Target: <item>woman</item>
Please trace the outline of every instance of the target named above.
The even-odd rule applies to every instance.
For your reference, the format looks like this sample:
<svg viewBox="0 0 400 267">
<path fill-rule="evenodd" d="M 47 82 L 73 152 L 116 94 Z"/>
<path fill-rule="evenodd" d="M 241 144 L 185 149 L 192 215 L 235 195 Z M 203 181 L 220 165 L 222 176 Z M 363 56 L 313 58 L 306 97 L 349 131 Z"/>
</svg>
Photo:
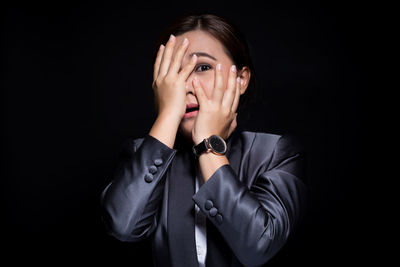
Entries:
<svg viewBox="0 0 400 267">
<path fill-rule="evenodd" d="M 119 240 L 132 242 L 152 238 L 154 266 L 260 266 L 266 263 L 285 243 L 302 214 L 305 186 L 302 181 L 302 155 L 298 146 L 291 138 L 259 132 L 241 131 L 237 129 L 237 110 L 254 92 L 254 72 L 246 43 L 236 28 L 224 18 L 212 15 L 184 16 L 174 22 L 160 39 L 161 44 L 155 57 L 153 87 L 158 115 L 148 135 L 142 138 L 128 140 L 123 146 L 119 164 L 112 181 L 105 189 L 102 195 L 102 204 L 104 212 L 104 221 L 110 233 Z"/>
</svg>

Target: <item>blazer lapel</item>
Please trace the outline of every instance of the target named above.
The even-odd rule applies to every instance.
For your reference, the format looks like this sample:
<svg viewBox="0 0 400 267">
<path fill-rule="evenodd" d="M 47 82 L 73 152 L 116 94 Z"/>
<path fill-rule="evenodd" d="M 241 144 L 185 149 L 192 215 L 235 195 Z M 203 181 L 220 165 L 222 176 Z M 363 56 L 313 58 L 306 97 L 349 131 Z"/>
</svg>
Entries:
<svg viewBox="0 0 400 267">
<path fill-rule="evenodd" d="M 168 217 L 168 222 L 167 226 L 168 230 L 169 247 L 170 251 L 172 266 L 177 267 L 198 266 L 197 256 L 195 247 L 195 237 L 194 230 L 195 226 L 194 217 L 195 213 L 194 204 L 192 197 L 195 192 L 195 185 L 194 181 L 195 175 L 195 169 L 190 147 L 182 147 L 182 149 L 178 148 L 178 151 L 172 163 L 169 178 L 168 176 L 169 182 Z"/>
<path fill-rule="evenodd" d="M 172 163 L 168 179 L 169 186 L 168 191 L 168 217 L 167 221 L 168 237 L 169 246 L 172 266 L 179 267 L 198 266 L 195 239 L 195 212 L 194 203 L 192 197 L 195 193 L 195 180 L 196 174 L 195 163 L 195 159 L 192 153 L 191 146 L 185 143 L 182 136 L 177 134 L 176 149 L 178 150 Z M 207 221 L 207 249 L 206 266 L 229 266 L 232 255 L 223 238 L 211 222 Z M 227 138 L 227 154 L 230 164 L 237 174 L 240 163 L 241 148 L 239 139 L 240 132 L 239 127 Z M 229 256 L 229 260 L 225 259 Z"/>
<path fill-rule="evenodd" d="M 242 130 L 239 126 L 231 133 L 231 134 L 226 141 L 227 147 L 227 151 L 226 156 L 228 159 L 230 165 L 237 175 L 239 173 L 239 169 L 242 151 L 241 150 L 242 147 L 240 138 L 240 134 Z"/>
</svg>

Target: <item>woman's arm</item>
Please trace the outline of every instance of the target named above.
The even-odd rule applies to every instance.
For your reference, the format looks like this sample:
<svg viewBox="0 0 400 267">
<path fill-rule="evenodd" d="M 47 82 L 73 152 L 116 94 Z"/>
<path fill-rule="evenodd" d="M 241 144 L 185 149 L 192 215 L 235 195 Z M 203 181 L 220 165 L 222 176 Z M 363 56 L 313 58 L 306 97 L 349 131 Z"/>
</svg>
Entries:
<svg viewBox="0 0 400 267">
<path fill-rule="evenodd" d="M 166 112 L 158 116 L 149 133 L 149 134 L 163 143 L 170 148 L 173 149 L 180 121 L 180 117 L 175 117 L 172 115 Z"/>
<path fill-rule="evenodd" d="M 179 124 L 186 110 L 186 97 L 185 82 L 195 66 L 197 59 L 196 55 L 179 71 L 184 55 L 189 43 L 187 39 L 181 43 L 174 54 L 174 48 L 176 44 L 176 38 L 172 35 L 165 47 L 161 45 L 154 64 L 153 79 L 153 88 L 158 116 L 152 128 L 141 144 L 136 147 L 128 144 L 127 150 L 111 182 L 104 191 L 102 195 L 102 204 L 104 212 L 104 220 L 111 234 L 120 240 L 129 241 L 138 241 L 147 237 L 153 232 L 157 224 L 157 213 L 160 203 L 165 182 L 163 175 L 169 166 L 176 152 L 173 148 Z"/>
<path fill-rule="evenodd" d="M 104 212 L 103 219 L 109 231 L 113 236 L 122 241 L 139 241 L 147 237 L 153 232 L 157 225 L 157 214 L 158 210 L 161 205 L 162 195 L 165 183 L 163 175 L 170 164 L 176 152 L 173 148 L 179 123 L 179 120 L 170 114 L 162 113 L 157 118 L 152 128 L 141 144 L 136 145 L 128 141 L 123 147 L 118 166 L 112 181 L 103 192 L 102 196 L 103 210 Z"/>
<path fill-rule="evenodd" d="M 193 197 L 195 202 L 222 234 L 238 259 L 246 266 L 259 266 L 268 261 L 285 243 L 291 231 L 298 221 L 302 212 L 306 188 L 302 180 L 303 156 L 299 148 L 286 138 L 282 137 L 277 143 L 269 168 L 259 175 L 250 189 L 239 181 L 236 174 L 229 164 L 221 166 L 215 172 Z"/>
<path fill-rule="evenodd" d="M 157 215 L 162 197 L 165 181 L 164 175 L 175 155 L 176 150 L 170 148 L 151 135 L 147 135 L 144 139 L 131 140 L 125 143 L 121 152 L 120 160 L 115 172 L 111 183 L 106 187 L 101 196 L 101 202 L 103 213 L 103 220 L 110 234 L 122 241 L 139 241 L 149 236 L 155 229 L 157 225 Z"/>
<path fill-rule="evenodd" d="M 207 182 L 210 177 L 214 174 L 217 169 L 224 165 L 229 164 L 229 162 L 226 156 L 224 155 L 220 156 L 214 154 L 210 152 L 211 153 L 204 153 L 200 155 L 199 160 L 199 164 L 202 175 L 205 182 Z"/>
</svg>

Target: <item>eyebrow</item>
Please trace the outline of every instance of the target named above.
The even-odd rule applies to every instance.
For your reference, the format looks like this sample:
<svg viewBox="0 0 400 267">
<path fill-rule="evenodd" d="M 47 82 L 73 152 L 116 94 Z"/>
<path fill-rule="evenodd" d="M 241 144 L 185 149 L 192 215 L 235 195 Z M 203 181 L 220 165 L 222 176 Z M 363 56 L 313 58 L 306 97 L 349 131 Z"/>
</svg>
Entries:
<svg viewBox="0 0 400 267">
<path fill-rule="evenodd" d="M 215 61 L 216 61 L 218 60 L 214 57 L 204 52 L 194 52 L 190 54 L 190 57 L 192 57 L 195 53 L 197 57 L 201 57 L 201 56 L 210 58 Z"/>
</svg>

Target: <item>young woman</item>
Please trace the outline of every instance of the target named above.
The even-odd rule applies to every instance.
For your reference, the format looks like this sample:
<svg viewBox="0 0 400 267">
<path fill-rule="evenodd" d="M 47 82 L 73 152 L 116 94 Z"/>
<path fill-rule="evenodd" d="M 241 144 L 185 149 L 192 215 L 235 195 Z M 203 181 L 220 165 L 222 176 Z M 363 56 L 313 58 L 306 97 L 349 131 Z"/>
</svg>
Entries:
<svg viewBox="0 0 400 267">
<path fill-rule="evenodd" d="M 123 146 L 119 163 L 112 181 L 105 189 L 102 195 L 103 219 L 110 233 L 119 240 L 132 242 L 152 238 L 154 266 L 260 266 L 266 263 L 285 243 L 302 214 L 306 188 L 302 180 L 302 153 L 298 145 L 289 137 L 259 132 L 239 131 L 237 127 L 237 110 L 254 92 L 254 70 L 246 43 L 239 31 L 225 19 L 214 15 L 207 14 L 181 17 L 168 27 L 160 39 L 159 50 L 155 56 L 153 89 L 158 116 L 148 134 L 142 138 L 130 139 Z"/>
</svg>

